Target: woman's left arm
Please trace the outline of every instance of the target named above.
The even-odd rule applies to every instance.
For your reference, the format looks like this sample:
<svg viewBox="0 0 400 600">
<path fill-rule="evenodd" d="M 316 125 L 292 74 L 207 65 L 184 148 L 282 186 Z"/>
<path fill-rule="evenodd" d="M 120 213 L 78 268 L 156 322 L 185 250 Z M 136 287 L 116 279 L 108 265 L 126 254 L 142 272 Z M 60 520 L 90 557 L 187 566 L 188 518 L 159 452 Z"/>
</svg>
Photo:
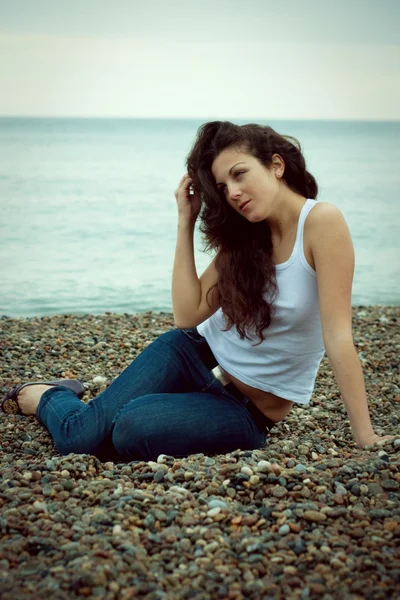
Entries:
<svg viewBox="0 0 400 600">
<path fill-rule="evenodd" d="M 340 210 L 332 204 L 320 201 L 308 215 L 311 247 L 316 269 L 320 312 L 324 345 L 346 408 L 355 440 L 359 448 L 392 438 L 396 436 L 385 436 L 381 437 L 374 433 L 370 418 L 362 368 L 354 344 L 352 334 L 352 318 L 351 295 L 354 270 L 354 250 L 348 227 Z"/>
</svg>

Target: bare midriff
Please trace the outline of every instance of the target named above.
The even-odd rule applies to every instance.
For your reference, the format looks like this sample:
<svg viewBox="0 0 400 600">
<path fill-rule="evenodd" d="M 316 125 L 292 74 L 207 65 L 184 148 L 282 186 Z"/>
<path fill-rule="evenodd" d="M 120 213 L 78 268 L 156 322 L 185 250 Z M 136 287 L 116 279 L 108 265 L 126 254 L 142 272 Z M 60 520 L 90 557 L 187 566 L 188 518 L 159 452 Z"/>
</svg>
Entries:
<svg viewBox="0 0 400 600">
<path fill-rule="evenodd" d="M 262 413 L 276 423 L 285 418 L 290 411 L 293 405 L 293 402 L 273 394 L 250 386 L 242 382 L 220 367 L 223 372 L 229 381 L 233 383 L 240 391 L 242 393 L 250 399 Z"/>
</svg>

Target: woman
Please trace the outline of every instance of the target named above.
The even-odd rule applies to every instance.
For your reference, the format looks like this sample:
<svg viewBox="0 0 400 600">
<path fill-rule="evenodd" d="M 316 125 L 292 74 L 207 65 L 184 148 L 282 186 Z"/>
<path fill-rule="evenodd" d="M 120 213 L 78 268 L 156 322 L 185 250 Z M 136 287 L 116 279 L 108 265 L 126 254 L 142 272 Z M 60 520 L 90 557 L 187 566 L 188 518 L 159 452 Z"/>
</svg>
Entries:
<svg viewBox="0 0 400 600">
<path fill-rule="evenodd" d="M 51 434 L 57 448 L 63 455 L 71 452 L 93 454 L 102 459 L 153 460 L 161 453 L 180 456 L 201 452 L 210 454 L 263 447 L 270 429 L 288 414 L 294 403 L 309 404 L 319 364 L 326 350 L 342 395 L 358 447 L 389 439 L 395 436 L 377 436 L 372 429 L 361 367 L 353 344 L 351 328 L 351 291 L 354 266 L 353 244 L 341 212 L 332 204 L 315 201 L 318 189 L 314 177 L 307 171 L 299 144 L 292 138 L 281 136 L 271 128 L 253 124 L 241 126 L 219 121 L 203 124 L 187 160 L 188 173 L 182 177 L 175 194 L 178 211 L 178 231 L 172 283 L 173 312 L 176 328 L 162 335 L 146 348 L 103 393 L 86 405 L 79 400 L 85 390 L 80 382 L 69 380 L 21 385 L 10 391 L 2 402 L 3 411 L 35 415 Z M 201 209 L 201 228 L 209 249 L 216 249 L 216 256 L 199 280 L 196 272 L 193 243 L 194 226 Z"/>
</svg>

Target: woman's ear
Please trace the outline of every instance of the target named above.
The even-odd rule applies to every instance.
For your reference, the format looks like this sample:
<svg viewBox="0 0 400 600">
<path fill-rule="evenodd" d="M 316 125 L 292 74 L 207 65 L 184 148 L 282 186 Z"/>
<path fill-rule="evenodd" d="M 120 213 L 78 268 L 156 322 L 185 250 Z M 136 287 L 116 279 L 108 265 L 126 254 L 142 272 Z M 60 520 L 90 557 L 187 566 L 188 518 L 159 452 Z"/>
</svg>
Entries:
<svg viewBox="0 0 400 600">
<path fill-rule="evenodd" d="M 285 163 L 282 157 L 278 154 L 273 154 L 272 157 L 271 167 L 275 173 L 276 177 L 281 178 L 282 178 L 283 175 L 285 170 Z"/>
</svg>

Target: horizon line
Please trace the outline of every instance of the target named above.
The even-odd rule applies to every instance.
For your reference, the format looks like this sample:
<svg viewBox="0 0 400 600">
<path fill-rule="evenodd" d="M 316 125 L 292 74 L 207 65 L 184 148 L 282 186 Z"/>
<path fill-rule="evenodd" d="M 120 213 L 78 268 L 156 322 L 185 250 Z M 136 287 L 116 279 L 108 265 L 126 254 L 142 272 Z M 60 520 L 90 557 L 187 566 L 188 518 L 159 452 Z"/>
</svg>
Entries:
<svg viewBox="0 0 400 600">
<path fill-rule="evenodd" d="M 8 115 L 0 114 L 0 119 L 39 119 L 43 120 L 48 119 L 71 120 L 75 119 L 86 120 L 132 120 L 153 121 L 160 120 L 164 121 L 168 120 L 175 121 L 224 121 L 237 120 L 250 122 L 265 121 L 310 121 L 333 122 L 348 122 L 371 123 L 400 123 L 400 117 L 392 119 L 380 118 L 372 118 L 362 119 L 349 117 L 343 118 L 337 118 L 317 117 L 313 118 L 307 117 L 231 117 L 224 118 L 220 117 L 202 117 L 198 116 L 190 117 L 182 117 L 160 116 L 155 117 L 147 116 L 105 116 L 65 115 Z"/>
</svg>

